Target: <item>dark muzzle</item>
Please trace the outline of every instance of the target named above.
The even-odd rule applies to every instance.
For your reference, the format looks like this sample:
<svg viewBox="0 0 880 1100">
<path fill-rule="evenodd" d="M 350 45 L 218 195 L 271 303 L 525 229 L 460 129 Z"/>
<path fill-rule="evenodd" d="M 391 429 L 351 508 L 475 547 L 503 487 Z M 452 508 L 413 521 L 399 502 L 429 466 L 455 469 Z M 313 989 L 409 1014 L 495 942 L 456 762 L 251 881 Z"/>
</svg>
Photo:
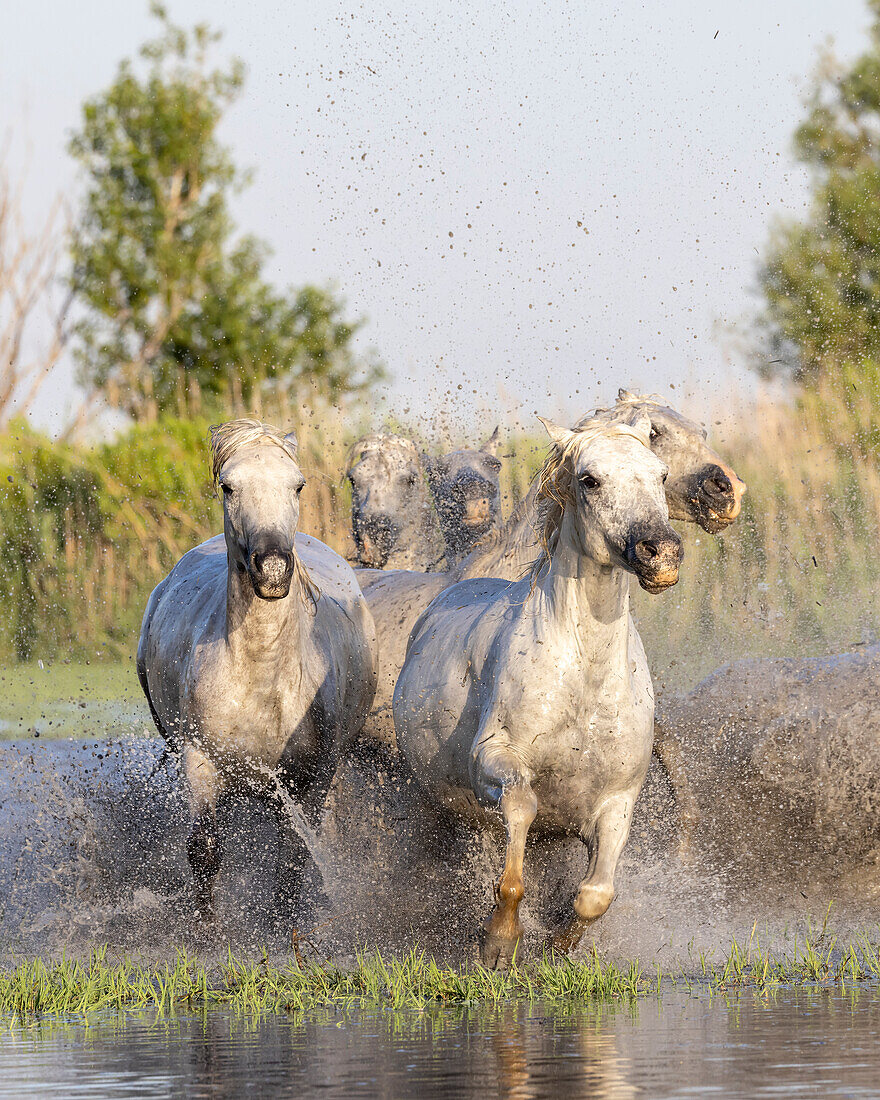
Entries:
<svg viewBox="0 0 880 1100">
<path fill-rule="evenodd" d="M 467 528 L 479 528 L 491 525 L 495 519 L 497 490 L 495 486 L 478 476 L 471 474 L 458 478 L 453 487 L 452 496 L 452 518 Z"/>
<path fill-rule="evenodd" d="M 711 533 L 715 533 L 724 529 L 739 515 L 742 496 L 746 487 L 735 475 L 731 476 L 717 464 L 706 466 L 698 476 L 698 484 L 696 494 L 696 502 L 698 506 L 697 521 L 703 528 Z"/>
<path fill-rule="evenodd" d="M 401 531 L 388 514 L 378 514 L 357 521 L 355 527 L 355 535 L 359 564 L 372 568 L 383 568 L 396 545 Z"/>
<path fill-rule="evenodd" d="M 642 588 L 651 593 L 659 593 L 675 584 L 678 579 L 679 569 L 683 555 L 681 539 L 670 527 L 660 531 L 634 533 L 628 542 L 625 555 L 627 563 L 637 577 Z"/>
<path fill-rule="evenodd" d="M 275 545 L 250 551 L 248 558 L 248 573 L 255 593 L 258 597 L 268 600 L 284 598 L 288 595 L 294 568 L 294 555 L 292 551 Z"/>
</svg>

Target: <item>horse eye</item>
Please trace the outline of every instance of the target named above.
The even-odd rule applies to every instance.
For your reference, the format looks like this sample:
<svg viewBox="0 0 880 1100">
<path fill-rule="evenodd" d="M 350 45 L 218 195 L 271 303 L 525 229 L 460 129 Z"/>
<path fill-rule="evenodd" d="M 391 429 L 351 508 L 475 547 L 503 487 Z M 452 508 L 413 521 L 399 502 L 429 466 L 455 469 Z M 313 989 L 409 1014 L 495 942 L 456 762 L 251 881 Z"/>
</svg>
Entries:
<svg viewBox="0 0 880 1100">
<path fill-rule="evenodd" d="M 650 429 L 650 436 L 651 440 L 657 439 L 661 433 L 657 428 L 652 425 Z"/>
<path fill-rule="evenodd" d="M 232 494 L 233 488 L 229 483 L 223 482 L 220 487 L 223 493 L 228 496 Z"/>
<path fill-rule="evenodd" d="M 581 483 L 586 489 L 591 490 L 597 489 L 600 485 L 600 481 L 590 474 L 585 474 L 580 478 Z"/>
<path fill-rule="evenodd" d="M 667 480 L 668 476 L 668 471 L 667 471 L 662 474 L 662 482 L 665 484 Z"/>
<path fill-rule="evenodd" d="M 298 496 L 302 491 L 305 485 L 304 481 L 297 486 L 295 491 Z"/>
</svg>

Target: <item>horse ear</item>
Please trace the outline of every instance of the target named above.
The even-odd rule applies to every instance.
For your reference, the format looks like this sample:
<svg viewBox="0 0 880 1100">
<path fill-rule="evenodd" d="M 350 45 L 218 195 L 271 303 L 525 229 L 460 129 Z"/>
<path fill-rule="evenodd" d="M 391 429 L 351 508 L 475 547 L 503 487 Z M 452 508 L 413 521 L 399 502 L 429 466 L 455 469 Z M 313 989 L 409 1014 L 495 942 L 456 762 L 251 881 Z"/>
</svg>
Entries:
<svg viewBox="0 0 880 1100">
<path fill-rule="evenodd" d="M 284 441 L 292 450 L 295 454 L 298 448 L 298 440 L 295 431 L 291 431 L 284 435 Z"/>
<path fill-rule="evenodd" d="M 480 446 L 480 451 L 496 458 L 500 444 L 500 436 L 499 427 L 496 426 L 491 436 Z"/>
<path fill-rule="evenodd" d="M 618 391 L 617 402 L 630 402 L 638 400 L 637 395 L 634 393 L 621 387 Z"/>
<path fill-rule="evenodd" d="M 572 433 L 567 429 L 556 424 L 548 419 L 539 416 L 537 417 L 544 427 L 552 441 L 560 445 L 564 444 Z"/>
<path fill-rule="evenodd" d="M 646 410 L 642 409 L 635 416 L 628 418 L 628 424 L 643 437 L 646 444 L 650 447 L 651 419 Z"/>
</svg>

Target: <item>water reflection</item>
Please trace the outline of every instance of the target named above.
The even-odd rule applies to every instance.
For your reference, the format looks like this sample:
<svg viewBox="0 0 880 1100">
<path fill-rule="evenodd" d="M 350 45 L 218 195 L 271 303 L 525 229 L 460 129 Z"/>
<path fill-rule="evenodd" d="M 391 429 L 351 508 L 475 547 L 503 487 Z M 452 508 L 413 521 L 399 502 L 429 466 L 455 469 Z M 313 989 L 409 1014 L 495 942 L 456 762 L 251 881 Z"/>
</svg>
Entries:
<svg viewBox="0 0 880 1100">
<path fill-rule="evenodd" d="M 509 1006 L 496 1011 L 468 1009 L 400 1013 L 325 1009 L 302 1016 L 237 1017 L 221 1012 L 173 1017 L 139 1014 L 99 1017 L 86 1026 L 80 1021 L 43 1021 L 29 1028 L 13 1027 L 0 1040 L 0 1097 L 65 1097 L 74 1096 L 233 1098 L 248 1095 L 283 1097 L 419 1096 L 419 1100 L 497 1096 L 510 1100 L 561 1096 L 597 1100 L 630 1100 L 635 1097 L 733 1096 L 876 1096 L 880 1027 L 880 1002 L 876 989 L 847 995 L 837 991 L 785 992 L 769 998 L 747 995 L 731 999 L 673 994 L 637 1007 Z"/>
</svg>

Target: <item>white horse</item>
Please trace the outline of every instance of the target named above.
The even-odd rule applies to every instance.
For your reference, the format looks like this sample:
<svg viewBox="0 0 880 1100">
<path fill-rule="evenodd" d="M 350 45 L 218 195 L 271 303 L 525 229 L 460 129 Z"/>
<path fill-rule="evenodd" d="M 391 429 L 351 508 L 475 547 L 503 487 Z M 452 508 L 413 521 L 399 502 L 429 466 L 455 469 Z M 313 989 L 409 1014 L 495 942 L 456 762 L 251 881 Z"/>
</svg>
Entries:
<svg viewBox="0 0 880 1100">
<path fill-rule="evenodd" d="M 519 581 L 539 552 L 535 497 L 538 485 L 535 481 L 502 528 L 489 534 L 455 569 L 445 572 L 420 572 L 404 570 L 355 569 L 355 573 L 374 618 L 379 639 L 379 678 L 373 713 L 368 719 L 364 734 L 367 740 L 395 749 L 391 711 L 392 692 L 404 660 L 407 639 L 417 619 L 437 595 L 452 584 L 467 578 L 498 577 Z M 704 429 L 658 401 L 620 390 L 616 405 L 584 418 L 573 430 L 595 419 L 626 423 L 643 416 L 649 416 L 651 449 L 669 468 L 665 491 L 670 518 L 695 523 L 711 533 L 725 529 L 738 517 L 746 486 L 731 467 L 707 443 Z M 672 745 L 668 757 L 662 759 L 671 776 L 676 769 Z M 672 779 L 678 788 L 679 777 Z"/>
<path fill-rule="evenodd" d="M 151 594 L 144 617 L 137 656 L 138 674 L 160 734 L 181 757 L 188 788 L 191 823 L 187 852 L 194 876 L 196 909 L 205 919 L 212 915 L 212 887 L 222 859 L 222 840 L 216 813 L 218 798 L 233 787 L 251 786 L 280 800 L 290 791 L 315 828 L 339 759 L 361 729 L 375 694 L 377 656 L 374 625 L 349 565 L 319 540 L 297 533 L 300 492 L 306 482 L 296 461 L 296 439 L 254 420 L 237 420 L 211 429 L 214 480 L 223 496 L 224 533 L 189 551 Z M 282 867 L 282 903 L 292 904 L 307 855 L 287 827 L 281 836 L 292 849 Z"/>
<path fill-rule="evenodd" d="M 654 699 L 645 653 L 629 613 L 629 574 L 635 574 L 643 588 L 656 594 L 677 582 L 682 542 L 669 525 L 664 483 L 668 467 L 650 451 L 650 418 L 640 415 L 628 425 L 595 418 L 572 432 L 545 422 L 553 444 L 540 475 L 536 499 L 543 520 L 542 553 L 524 580 L 472 579 L 456 584 L 436 598 L 415 625 L 392 700 L 398 747 L 431 800 L 474 824 L 485 824 L 499 810 L 507 831 L 507 853 L 493 911 L 483 928 L 482 955 L 485 965 L 502 965 L 510 959 L 522 932 L 517 910 L 524 893 L 522 874 L 526 836 L 533 823 L 543 832 L 579 835 L 591 850 L 591 868 L 575 894 L 573 915 L 554 941 L 561 950 L 577 944 L 587 923 L 600 917 L 612 902 L 614 873 L 651 757 Z"/>
</svg>

